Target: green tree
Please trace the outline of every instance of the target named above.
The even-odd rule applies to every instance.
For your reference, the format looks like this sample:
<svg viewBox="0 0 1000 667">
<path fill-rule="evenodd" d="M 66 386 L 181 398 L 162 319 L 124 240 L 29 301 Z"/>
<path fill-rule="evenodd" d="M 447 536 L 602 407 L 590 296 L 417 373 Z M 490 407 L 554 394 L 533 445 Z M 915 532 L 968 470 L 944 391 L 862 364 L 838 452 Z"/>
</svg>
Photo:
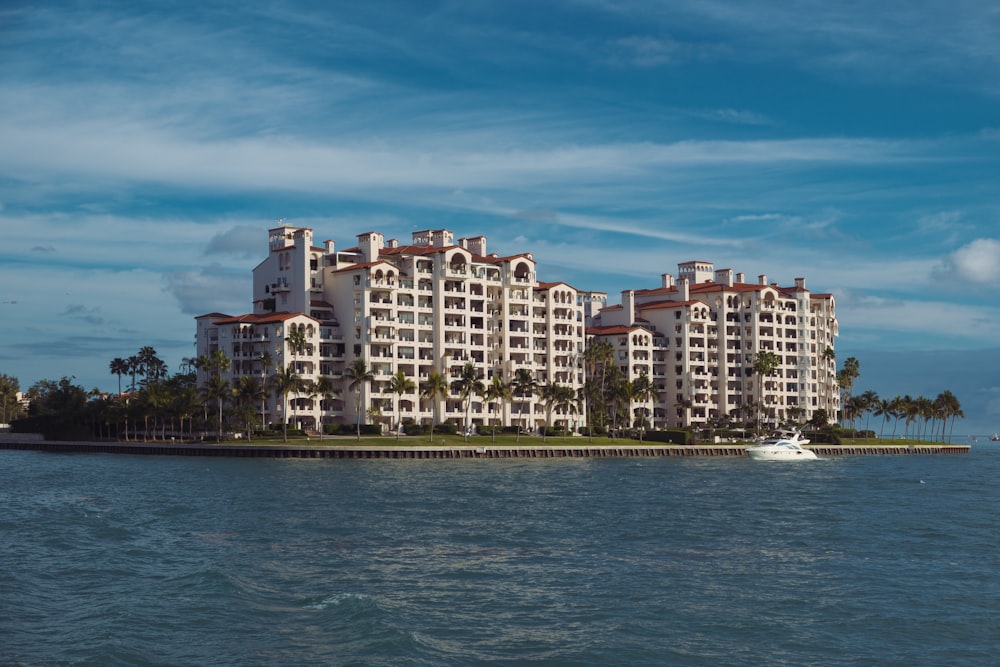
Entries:
<svg viewBox="0 0 1000 667">
<path fill-rule="evenodd" d="M 842 398 L 842 405 L 846 405 L 848 399 L 851 397 L 855 381 L 860 375 L 860 362 L 854 357 L 850 357 L 845 360 L 843 368 L 837 374 L 837 380 L 838 386 L 845 394 L 846 398 Z"/>
<path fill-rule="evenodd" d="M 752 373 L 759 375 L 758 386 L 758 402 L 759 406 L 763 407 L 765 403 L 765 392 L 766 378 L 772 374 L 781 364 L 781 357 L 772 351 L 768 350 L 760 350 L 755 356 L 751 367 Z M 760 432 L 760 410 L 759 408 L 757 420 L 757 431 Z"/>
<path fill-rule="evenodd" d="M 72 382 L 74 378 L 64 376 L 59 381 L 41 380 L 32 385 L 27 392 L 29 399 L 29 418 L 34 420 L 34 427 L 40 429 L 47 439 L 82 439 L 88 436 L 87 391 Z"/>
<path fill-rule="evenodd" d="M 0 374 L 0 402 L 2 402 L 2 417 L 0 417 L 0 423 L 9 424 L 14 420 L 21 410 L 20 406 L 17 400 L 17 395 L 20 390 L 19 380 L 15 377 L 4 374 Z"/>
<path fill-rule="evenodd" d="M 489 403 L 491 407 L 496 404 L 499 405 L 497 412 L 501 411 L 503 404 L 512 400 L 513 396 L 513 392 L 510 385 L 503 380 L 502 376 L 498 374 L 492 377 L 490 382 L 486 389 L 484 396 Z M 492 436 L 491 441 L 495 442 L 496 431 L 498 419 L 494 418 L 494 423 L 491 432 Z"/>
<path fill-rule="evenodd" d="M 223 404 L 230 395 L 230 384 L 219 374 L 211 374 L 202 386 L 202 396 L 206 402 L 215 401 L 217 406 L 217 440 L 221 441 L 223 437 Z"/>
<path fill-rule="evenodd" d="M 364 389 L 374 381 L 375 377 L 373 372 L 369 368 L 365 359 L 358 357 L 349 365 L 344 374 L 344 379 L 348 384 L 348 390 L 356 392 L 357 396 L 356 406 L 357 408 L 357 438 L 360 442 L 361 434 L 362 410 L 364 402 Z"/>
<path fill-rule="evenodd" d="M 321 414 L 327 410 L 323 403 L 331 400 L 338 395 L 336 386 L 332 378 L 328 376 L 320 376 L 314 387 L 314 390 L 321 400 Z M 321 421 L 319 427 L 320 439 L 322 440 L 324 436 L 324 426 Z"/>
<path fill-rule="evenodd" d="M 269 388 L 270 369 L 273 368 L 274 360 L 272 356 L 268 351 L 265 351 L 259 356 L 261 381 L 261 386 L 264 390 L 264 395 L 261 400 L 260 412 L 261 424 L 263 429 L 267 429 L 268 425 L 266 417 L 267 412 L 266 407 L 266 401 L 269 395 L 270 386 Z"/>
<path fill-rule="evenodd" d="M 427 379 L 421 386 L 421 395 L 432 403 L 433 417 L 430 432 L 430 440 L 433 440 L 434 425 L 439 421 L 439 407 L 441 400 L 447 399 L 448 393 L 448 384 L 446 378 L 440 373 L 435 371 L 430 373 Z"/>
<path fill-rule="evenodd" d="M 396 439 L 398 441 L 402 427 L 402 416 L 400 410 L 400 403 L 403 396 L 413 392 L 417 389 L 416 383 L 412 379 L 408 378 L 402 370 L 398 370 L 390 379 L 388 383 L 387 390 L 394 395 L 394 414 L 397 416 Z"/>
<path fill-rule="evenodd" d="M 223 403 L 230 395 L 228 383 L 222 378 L 222 374 L 228 372 L 231 367 L 231 360 L 223 350 L 217 350 L 210 354 L 199 357 L 197 361 L 197 367 L 209 375 L 202 387 L 202 394 L 206 401 L 216 400 L 218 411 L 217 436 L 221 442 L 223 425 Z"/>
<path fill-rule="evenodd" d="M 959 401 L 950 390 L 945 390 L 937 396 L 934 402 L 941 416 L 942 421 L 941 438 L 943 442 L 946 441 L 945 432 L 948 420 L 952 419 L 952 428 L 956 419 L 965 417 Z M 949 439 L 951 434 L 949 432 Z"/>
<path fill-rule="evenodd" d="M 239 414 L 239 418 L 244 427 L 248 442 L 252 442 L 252 435 L 256 412 L 256 405 L 266 397 L 266 390 L 258 378 L 250 375 L 243 375 L 234 379 L 234 393 Z"/>
<path fill-rule="evenodd" d="M 121 379 L 122 375 L 127 375 L 129 372 L 129 364 L 127 360 L 116 356 L 109 364 L 109 370 L 112 375 L 117 375 L 118 381 L 118 394 L 122 394 L 121 383 Z"/>
<path fill-rule="evenodd" d="M 606 425 L 607 409 L 605 389 L 607 382 L 608 369 L 613 366 L 614 349 L 611 343 L 607 341 L 593 342 L 584 349 L 584 363 L 586 375 L 585 383 L 588 414 L 587 419 L 590 424 L 599 419 L 598 425 L 602 427 Z M 591 388 L 586 388 L 587 381 L 593 381 Z"/>
<path fill-rule="evenodd" d="M 272 385 L 282 398 L 283 413 L 282 417 L 283 442 L 287 442 L 287 429 L 290 418 L 290 412 L 288 398 L 290 394 L 298 392 L 302 389 L 302 378 L 295 371 L 294 367 L 287 366 L 275 374 Z"/>
<path fill-rule="evenodd" d="M 539 392 L 541 401 L 545 409 L 546 415 L 546 422 L 543 431 L 543 443 L 546 441 L 548 432 L 552 427 L 552 413 L 556 410 L 568 410 L 570 404 L 575 398 L 575 393 L 572 387 L 555 382 L 545 384 L 541 387 Z"/>
<path fill-rule="evenodd" d="M 289 325 L 286 337 L 286 341 L 290 350 L 294 356 L 302 354 L 306 351 L 308 344 L 308 340 L 304 328 L 293 325 Z"/>
<path fill-rule="evenodd" d="M 656 401 L 658 397 L 658 393 L 656 387 L 647 374 L 643 373 L 632 382 L 630 388 L 630 400 L 643 404 L 652 401 Z M 649 419 L 648 411 L 645 407 L 637 409 L 642 412 L 636 415 L 636 418 L 641 417 L 648 425 Z M 643 427 L 639 427 L 639 438 L 641 444 L 643 437 Z"/>
<path fill-rule="evenodd" d="M 519 440 L 524 421 L 523 416 L 526 398 L 530 398 L 537 387 L 538 383 L 531 371 L 525 368 L 518 368 L 515 372 L 512 384 L 512 388 L 514 395 L 521 398 L 520 405 L 520 416 L 516 438 L 516 442 L 520 443 Z"/>
<path fill-rule="evenodd" d="M 184 421 L 188 420 L 188 434 L 193 436 L 193 419 L 199 407 L 199 400 L 197 388 L 189 373 L 171 377 L 170 408 L 171 414 L 176 416 L 180 423 L 180 432 L 183 437 Z"/>
<path fill-rule="evenodd" d="M 467 443 L 470 430 L 469 415 L 473 396 L 485 393 L 485 386 L 480 377 L 478 370 L 472 361 L 467 361 L 463 367 L 460 375 L 452 384 L 452 393 L 460 398 L 464 406 L 465 416 L 463 432 L 463 438 Z"/>
</svg>

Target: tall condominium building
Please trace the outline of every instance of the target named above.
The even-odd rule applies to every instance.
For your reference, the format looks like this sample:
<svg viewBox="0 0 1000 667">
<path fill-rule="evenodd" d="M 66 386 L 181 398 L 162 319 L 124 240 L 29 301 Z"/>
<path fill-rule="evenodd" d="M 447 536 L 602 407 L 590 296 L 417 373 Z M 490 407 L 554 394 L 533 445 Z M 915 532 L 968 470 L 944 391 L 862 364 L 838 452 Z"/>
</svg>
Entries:
<svg viewBox="0 0 1000 667">
<path fill-rule="evenodd" d="M 467 407 L 457 396 L 434 401 L 421 396 L 419 387 L 435 371 L 451 382 L 470 361 L 486 383 L 496 374 L 509 381 L 518 369 L 527 369 L 540 386 L 551 381 L 577 389 L 583 384 L 584 306 L 580 292 L 567 284 L 538 282 L 531 253 L 503 257 L 487 253 L 485 236 L 454 240 L 451 230 L 414 231 L 410 245 L 403 245 L 376 232 L 360 234 L 354 247 L 337 250 L 333 241 L 314 246 L 312 229 L 283 225 L 269 230 L 268 256 L 253 269 L 253 313 L 235 316 L 213 313 L 197 317 L 197 355 L 207 355 L 222 350 L 232 361 L 227 380 L 246 376 L 263 378 L 288 369 L 313 385 L 310 390 L 290 394 L 286 413 L 284 397 L 268 396 L 258 408 L 265 423 L 288 422 L 307 429 L 330 423 L 353 423 L 357 418 L 386 424 L 448 422 L 464 425 Z M 518 423 L 529 430 L 545 424 L 547 418 L 537 390 L 509 401 L 489 403 L 476 395 L 468 409 L 471 425 Z M 364 359 L 376 381 L 362 391 L 350 391 L 343 381 L 346 371 L 356 359 Z M 399 370 L 418 387 L 401 395 L 389 392 L 390 380 Z M 573 428 L 580 417 L 567 410 L 556 410 L 552 424 Z"/>
<path fill-rule="evenodd" d="M 794 287 L 780 287 L 760 274 L 756 283 L 747 283 L 743 274 L 727 269 L 715 270 L 712 262 L 694 261 L 678 264 L 678 277 L 663 273 L 659 288 L 622 291 L 621 303 L 605 307 L 588 320 L 588 344 L 605 341 L 613 348 L 614 360 L 629 380 L 646 375 L 656 387 L 656 398 L 632 405 L 636 415 L 645 415 L 654 428 L 719 424 L 731 418 L 735 423 L 757 417 L 757 407 L 765 422 L 809 421 L 818 410 L 824 410 L 831 420 L 838 414 L 840 400 L 833 349 L 838 326 L 833 295 L 808 292 L 804 278 L 796 278 Z M 768 375 L 753 374 L 754 362 L 761 350 L 775 353 L 780 364 Z"/>
</svg>

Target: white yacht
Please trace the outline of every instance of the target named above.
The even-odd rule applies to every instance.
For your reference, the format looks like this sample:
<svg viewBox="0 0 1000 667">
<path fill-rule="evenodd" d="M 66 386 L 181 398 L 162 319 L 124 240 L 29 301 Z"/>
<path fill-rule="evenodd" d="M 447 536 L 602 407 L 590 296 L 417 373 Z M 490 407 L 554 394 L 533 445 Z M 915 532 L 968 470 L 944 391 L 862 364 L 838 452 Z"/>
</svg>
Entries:
<svg viewBox="0 0 1000 667">
<path fill-rule="evenodd" d="M 780 432 L 764 440 L 760 444 L 747 447 L 746 451 L 749 457 L 755 460 L 772 460 L 787 461 L 796 460 L 800 461 L 818 459 L 813 451 L 806 449 L 801 446 L 808 443 L 809 439 L 804 439 L 798 431 L 789 431 L 787 432 Z"/>
</svg>

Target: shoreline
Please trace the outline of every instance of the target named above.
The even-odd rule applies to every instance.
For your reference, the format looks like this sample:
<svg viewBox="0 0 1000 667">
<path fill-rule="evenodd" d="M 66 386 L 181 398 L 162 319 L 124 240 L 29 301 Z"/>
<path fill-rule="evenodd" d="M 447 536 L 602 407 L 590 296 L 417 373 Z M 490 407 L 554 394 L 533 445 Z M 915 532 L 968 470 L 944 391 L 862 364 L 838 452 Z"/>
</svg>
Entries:
<svg viewBox="0 0 1000 667">
<path fill-rule="evenodd" d="M 459 444 L 439 445 L 384 445 L 338 444 L 294 445 L 130 443 L 119 442 L 49 441 L 40 439 L 8 437 L 0 440 L 0 450 L 40 451 L 54 453 L 96 453 L 167 456 L 200 456 L 244 458 L 355 459 L 439 459 L 578 458 L 691 457 L 747 457 L 745 445 L 675 445 L 653 444 L 609 445 L 553 445 L 545 444 L 507 445 Z M 928 444 L 924 445 L 881 445 L 873 446 L 827 445 L 805 446 L 820 456 L 898 455 L 952 455 L 969 454 L 971 445 Z"/>
</svg>

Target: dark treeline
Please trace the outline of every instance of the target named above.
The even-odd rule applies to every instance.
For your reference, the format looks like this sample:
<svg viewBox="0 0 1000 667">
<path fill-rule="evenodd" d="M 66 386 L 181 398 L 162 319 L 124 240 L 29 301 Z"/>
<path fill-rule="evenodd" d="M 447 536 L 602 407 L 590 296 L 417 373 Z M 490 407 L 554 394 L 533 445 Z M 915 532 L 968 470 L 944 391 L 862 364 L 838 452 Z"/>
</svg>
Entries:
<svg viewBox="0 0 1000 667">
<path fill-rule="evenodd" d="M 252 436 L 278 427 L 287 441 L 289 423 L 263 424 L 264 401 L 270 397 L 283 406 L 280 412 L 287 415 L 290 396 L 326 399 L 355 395 L 355 435 L 374 432 L 364 422 L 385 420 L 397 434 L 407 426 L 398 414 L 395 425 L 374 407 L 362 413 L 365 392 L 374 384 L 374 375 L 363 358 L 355 359 L 339 380 L 327 376 L 311 382 L 297 375 L 291 365 L 267 375 L 227 377 L 232 361 L 220 350 L 208 356 L 185 359 L 172 376 L 153 348 L 146 345 L 131 357 L 111 359 L 108 370 L 118 381 L 118 394 L 89 391 L 75 384 L 72 377 L 37 382 L 26 391 L 30 403 L 25 417 L 17 400 L 18 380 L 0 374 L 4 420 L 9 419 L 15 432 L 39 432 L 51 439 L 171 440 L 223 439 L 226 433 L 237 432 Z M 585 383 L 579 392 L 555 382 L 539 383 L 529 369 L 517 369 L 509 382 L 495 376 L 487 384 L 471 362 L 452 381 L 437 372 L 418 385 L 399 371 L 382 390 L 398 399 L 412 393 L 435 403 L 450 396 L 462 399 L 465 435 L 470 433 L 468 417 L 472 396 L 482 396 L 494 423 L 485 430 L 492 433 L 503 427 L 496 418 L 504 405 L 518 400 L 522 408 L 511 413 L 511 426 L 518 435 L 530 428 L 528 416 L 523 413 L 524 398 L 537 394 L 547 414 L 542 436 L 566 431 L 552 426 L 553 413 L 583 416 L 579 431 L 591 435 L 651 436 L 649 404 L 660 402 L 660 393 L 647 375 L 628 380 L 613 359 L 609 343 L 593 343 L 584 352 Z M 923 439 L 947 439 L 956 420 L 964 417 L 959 401 L 949 390 L 934 398 L 899 396 L 884 400 L 870 390 L 853 396 L 854 384 L 860 374 L 860 364 L 852 356 L 837 375 L 842 401 L 840 429 L 830 423 L 836 416 L 817 409 L 806 422 L 801 406 L 787 406 L 783 420 L 788 426 L 833 432 L 839 437 L 861 435 Z M 727 436 L 779 426 L 772 380 L 777 379 L 778 361 L 762 352 L 754 362 L 753 373 L 763 376 L 757 394 L 728 415 L 713 416 L 703 423 L 691 423 L 691 397 L 680 396 L 670 409 L 676 410 L 676 431 L 695 439 L 716 434 Z M 345 424 L 319 424 L 327 432 L 343 432 Z M 430 427 L 431 438 L 440 418 L 436 412 Z M 294 350 L 305 342 L 289 340 Z"/>
</svg>

